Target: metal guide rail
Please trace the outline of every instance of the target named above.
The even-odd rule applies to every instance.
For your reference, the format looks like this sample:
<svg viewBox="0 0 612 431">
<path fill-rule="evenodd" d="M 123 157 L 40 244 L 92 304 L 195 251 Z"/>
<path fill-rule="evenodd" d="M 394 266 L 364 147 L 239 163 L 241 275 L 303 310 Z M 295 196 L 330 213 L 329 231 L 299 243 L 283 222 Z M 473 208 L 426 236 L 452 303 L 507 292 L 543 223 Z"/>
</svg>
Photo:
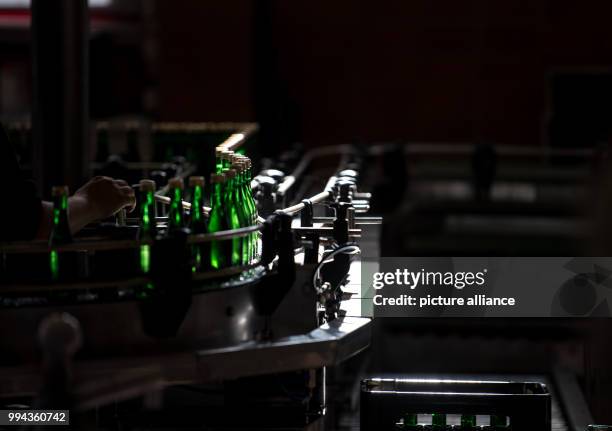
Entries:
<svg viewBox="0 0 612 431">
<path fill-rule="evenodd" d="M 198 244 L 205 244 L 214 241 L 229 241 L 235 238 L 241 238 L 256 232 L 261 233 L 262 252 L 258 260 L 249 265 L 193 273 L 189 278 L 194 281 L 216 279 L 224 279 L 237 274 L 253 274 L 252 268 L 258 269 L 257 273 L 264 271 L 264 267 L 272 262 L 277 254 L 275 250 L 267 249 L 274 243 L 273 239 L 268 241 L 267 236 L 275 237 L 278 233 L 278 216 L 298 214 L 304 207 L 304 203 L 281 210 L 258 225 L 236 229 L 205 234 L 197 234 L 176 240 L 167 239 L 148 241 L 134 239 L 116 240 L 76 239 L 73 243 L 58 245 L 51 248 L 47 241 L 16 242 L 0 244 L 0 254 L 3 258 L 3 265 L 10 265 L 12 256 L 22 256 L 26 258 L 41 257 L 44 266 L 46 256 L 53 250 L 62 253 L 75 253 L 86 259 L 96 253 L 127 252 L 125 256 L 134 258 L 134 267 L 137 267 L 138 252 L 144 247 L 151 247 L 152 256 L 158 248 L 162 256 L 159 261 L 169 270 L 168 265 L 171 260 L 164 259 L 186 247 Z M 28 295 L 50 289 L 54 291 L 82 289 L 106 289 L 144 285 L 156 281 L 150 274 L 135 273 L 133 276 L 114 280 L 91 280 L 89 274 L 68 282 L 48 282 L 51 280 L 43 280 L 48 285 L 27 281 L 11 280 L 7 282 L 0 277 L 0 293 Z M 308 232 L 331 237 L 334 230 L 328 226 L 294 228 L 300 234 Z M 331 192 L 324 192 L 312 197 L 309 201 L 313 203 L 324 202 L 331 196 Z M 349 229 L 350 235 L 359 235 L 359 229 Z"/>
</svg>

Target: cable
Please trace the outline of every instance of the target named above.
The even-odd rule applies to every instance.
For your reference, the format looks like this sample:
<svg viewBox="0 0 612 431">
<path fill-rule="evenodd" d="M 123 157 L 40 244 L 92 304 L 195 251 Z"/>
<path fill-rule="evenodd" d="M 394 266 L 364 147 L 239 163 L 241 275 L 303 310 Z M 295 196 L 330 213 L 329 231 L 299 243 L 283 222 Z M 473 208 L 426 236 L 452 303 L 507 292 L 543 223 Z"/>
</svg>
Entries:
<svg viewBox="0 0 612 431">
<path fill-rule="evenodd" d="M 312 284 L 314 289 L 318 292 L 320 291 L 320 286 L 319 288 L 318 282 L 320 275 L 321 268 L 326 264 L 331 262 L 336 255 L 341 254 L 346 254 L 353 255 L 360 254 L 360 248 L 354 243 L 348 243 L 332 251 L 322 258 L 321 262 L 317 266 L 313 274 Z"/>
</svg>

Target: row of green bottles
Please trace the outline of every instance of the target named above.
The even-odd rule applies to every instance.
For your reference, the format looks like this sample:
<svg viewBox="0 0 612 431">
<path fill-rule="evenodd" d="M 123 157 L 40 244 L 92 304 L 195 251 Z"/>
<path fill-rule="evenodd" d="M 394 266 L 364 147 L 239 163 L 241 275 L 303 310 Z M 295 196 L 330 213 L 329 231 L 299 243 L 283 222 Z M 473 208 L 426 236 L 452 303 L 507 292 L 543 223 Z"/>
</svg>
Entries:
<svg viewBox="0 0 612 431">
<path fill-rule="evenodd" d="M 208 232 L 208 222 L 204 210 L 204 197 L 205 179 L 201 176 L 193 176 L 189 178 L 189 183 L 191 198 L 191 208 L 189 217 L 186 217 L 183 206 L 184 190 L 184 183 L 182 179 L 178 178 L 174 178 L 169 181 L 170 204 L 168 214 L 168 220 L 166 232 L 166 236 L 171 236 L 178 233 L 187 234 L 204 234 Z M 195 244 L 191 247 L 191 253 L 192 263 L 191 267 L 193 272 L 210 269 L 209 260 L 209 244 L 205 243 Z"/>
<path fill-rule="evenodd" d="M 211 192 L 211 209 L 209 214 L 208 231 L 212 233 L 230 229 L 224 203 L 225 189 L 225 185 L 226 179 L 224 174 L 220 173 L 211 174 L 210 180 L 212 189 Z M 232 248 L 229 241 L 219 240 L 221 241 L 211 241 L 210 246 L 210 260 L 212 268 L 219 269 L 229 266 L 231 263 Z"/>
<path fill-rule="evenodd" d="M 203 177 L 190 177 L 189 184 L 192 199 L 190 216 L 188 221 L 183 210 L 184 184 L 180 178 L 173 178 L 168 182 L 170 201 L 166 233 L 169 237 L 179 232 L 196 234 L 211 233 L 250 226 L 257 224 L 257 210 L 250 186 L 251 180 L 251 164 L 248 158 L 224 149 L 216 149 L 216 173 L 211 175 L 211 208 L 208 219 L 203 211 L 205 182 Z M 243 237 L 213 241 L 192 246 L 192 271 L 206 270 L 212 268 L 217 269 L 239 265 L 246 265 L 253 261 L 258 252 L 258 238 L 257 233 Z M 145 187 L 141 186 L 141 203 L 153 202 L 151 206 L 141 207 L 141 222 L 143 239 L 155 237 L 156 233 L 151 225 L 155 226 L 154 207 L 154 183 L 144 180 Z M 141 251 L 141 272 L 148 272 L 150 265 L 150 248 L 143 244 Z"/>
<path fill-rule="evenodd" d="M 224 198 L 224 204 L 226 208 L 226 214 L 228 218 L 229 229 L 238 229 L 247 226 L 243 204 L 238 197 L 237 173 L 235 169 L 228 169 L 225 174 L 226 178 L 226 182 Z M 230 262 L 232 266 L 239 265 L 244 263 L 245 241 L 245 237 L 237 238 L 231 238 L 232 250 Z"/>
<path fill-rule="evenodd" d="M 237 172 L 237 178 L 236 183 L 238 200 L 241 204 L 242 210 L 244 214 L 244 226 L 252 226 L 257 224 L 257 211 L 251 188 L 250 162 L 247 158 L 239 155 L 235 155 L 233 161 L 233 167 Z M 245 237 L 244 264 L 248 264 L 258 255 L 258 233 L 255 232 Z"/>
<path fill-rule="evenodd" d="M 257 221 L 257 211 L 251 188 L 251 163 L 247 156 L 236 154 L 230 150 L 217 148 L 215 154 L 215 166 L 216 174 L 225 176 L 223 196 L 221 200 L 224 205 L 229 228 L 233 230 L 236 226 L 243 227 L 255 225 Z M 236 238 L 232 240 L 232 255 L 227 265 L 248 264 L 258 255 L 258 234 L 254 233 L 240 239 Z M 211 207 L 215 207 L 212 203 L 216 198 L 211 196 Z"/>
</svg>

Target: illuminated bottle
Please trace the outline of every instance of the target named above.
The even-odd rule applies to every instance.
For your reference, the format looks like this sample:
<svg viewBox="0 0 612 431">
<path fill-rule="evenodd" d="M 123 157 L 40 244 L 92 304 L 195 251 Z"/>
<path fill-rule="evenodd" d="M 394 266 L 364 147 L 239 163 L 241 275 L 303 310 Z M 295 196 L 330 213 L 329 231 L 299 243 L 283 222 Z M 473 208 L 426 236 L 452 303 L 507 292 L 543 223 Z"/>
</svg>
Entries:
<svg viewBox="0 0 612 431">
<path fill-rule="evenodd" d="M 239 171 L 241 195 L 248 217 L 248 225 L 253 225 L 256 221 L 256 210 L 254 202 L 252 198 L 252 193 L 250 184 L 250 180 L 248 176 L 248 161 L 246 157 L 238 155 L 233 162 L 237 164 Z"/>
<path fill-rule="evenodd" d="M 67 186 L 54 186 L 52 190 L 53 206 L 51 230 L 49 240 L 49 244 L 51 248 L 49 260 L 51 277 L 54 281 L 60 279 L 60 257 L 58 251 L 53 247 L 55 246 L 72 242 L 73 238 L 70 230 L 68 216 L 68 197 L 69 191 Z"/>
<path fill-rule="evenodd" d="M 217 147 L 215 150 L 215 173 L 220 174 L 218 173 L 222 173 L 223 169 L 223 159 L 222 161 L 223 153 L 224 149 Z"/>
<path fill-rule="evenodd" d="M 225 174 L 211 174 L 211 207 L 208 224 L 208 232 L 213 233 L 229 229 L 223 198 L 225 193 Z M 210 265 L 212 268 L 219 269 L 226 267 L 231 264 L 231 243 L 227 240 L 215 240 L 210 242 Z"/>
<path fill-rule="evenodd" d="M 507 429 L 508 427 L 507 420 L 507 416 L 491 415 L 490 418 L 490 426 L 494 429 Z"/>
<path fill-rule="evenodd" d="M 418 421 L 418 415 L 416 414 L 408 413 L 404 415 L 404 430 L 410 430 L 417 429 Z"/>
<path fill-rule="evenodd" d="M 140 207 L 140 228 L 139 235 L 140 239 L 154 239 L 157 233 L 156 224 L 156 204 L 154 195 L 156 187 L 154 180 L 144 179 L 139 182 L 139 189 L 140 197 L 139 201 Z"/>
<path fill-rule="evenodd" d="M 221 153 L 221 161 L 222 171 L 224 174 L 228 170 L 230 169 L 232 156 L 234 155 L 234 152 L 230 150 L 224 149 Z"/>
<path fill-rule="evenodd" d="M 242 218 L 241 223 L 243 227 L 249 226 L 253 224 L 253 216 L 245 187 L 246 179 L 246 166 L 243 160 L 239 156 L 235 156 L 233 160 L 233 168 L 237 171 L 236 184 L 237 182 L 236 193 L 237 199 L 241 213 Z M 253 235 L 248 235 L 243 238 L 243 264 L 246 265 L 250 263 L 253 257 Z"/>
<path fill-rule="evenodd" d="M 243 227 L 243 213 L 240 208 L 240 204 L 237 200 L 236 191 L 236 170 L 229 168 L 225 174 L 227 179 L 223 202 L 225 206 L 226 210 L 227 223 L 230 229 L 237 229 Z M 242 238 L 232 238 L 231 241 L 232 246 L 231 259 L 231 265 L 240 265 L 243 261 L 243 242 Z"/>
<path fill-rule="evenodd" d="M 67 186 L 56 186 L 52 188 L 53 208 L 52 226 L 50 238 L 50 245 L 63 244 L 72 242 L 72 235 L 69 227 L 68 214 L 68 197 L 69 191 Z"/>
<path fill-rule="evenodd" d="M 206 218 L 203 207 L 204 205 L 204 194 L 205 180 L 203 176 L 191 176 L 189 179 L 189 186 L 191 190 L 191 209 L 189 221 L 189 226 L 193 234 L 207 233 L 207 225 Z"/>
<path fill-rule="evenodd" d="M 150 241 L 154 240 L 157 234 L 156 219 L 156 204 L 154 194 L 157 186 L 153 180 L 144 179 L 139 182 L 139 189 L 140 197 L 139 201 L 140 209 L 140 220 L 139 239 L 142 241 Z M 146 274 L 150 272 L 151 262 L 151 244 L 140 244 L 140 268 L 142 273 Z"/>
<path fill-rule="evenodd" d="M 171 201 L 170 202 L 166 234 L 171 235 L 176 232 L 184 230 L 185 226 L 185 217 L 182 203 L 184 184 L 183 179 L 176 177 L 171 179 L 168 183 Z"/>
<path fill-rule="evenodd" d="M 436 414 L 432 414 L 432 426 L 433 430 L 444 430 L 446 427 L 446 416 L 445 414 L 435 413 Z"/>
<path fill-rule="evenodd" d="M 251 160 L 245 157 L 246 169 L 245 181 L 246 185 L 246 196 L 250 203 L 252 215 L 252 220 L 251 224 L 255 226 L 258 222 L 258 218 L 257 205 L 253 196 L 251 184 L 252 178 L 252 173 L 251 169 L 252 167 Z M 253 250 L 252 255 L 256 258 L 259 254 L 259 232 L 254 232 L 252 235 L 252 244 Z"/>
<path fill-rule="evenodd" d="M 462 416 L 461 414 L 461 427 L 465 429 L 470 430 L 475 427 L 477 426 L 477 420 L 476 415 L 467 414 L 463 414 Z"/>
<path fill-rule="evenodd" d="M 189 186 L 191 190 L 191 208 L 189 222 L 190 231 L 194 234 L 203 234 L 208 232 L 207 222 L 203 207 L 204 203 L 204 195 L 205 179 L 201 176 L 193 176 L 189 178 Z M 192 271 L 196 271 L 202 268 L 208 260 L 208 243 L 194 244 L 191 251 L 192 255 Z"/>
</svg>

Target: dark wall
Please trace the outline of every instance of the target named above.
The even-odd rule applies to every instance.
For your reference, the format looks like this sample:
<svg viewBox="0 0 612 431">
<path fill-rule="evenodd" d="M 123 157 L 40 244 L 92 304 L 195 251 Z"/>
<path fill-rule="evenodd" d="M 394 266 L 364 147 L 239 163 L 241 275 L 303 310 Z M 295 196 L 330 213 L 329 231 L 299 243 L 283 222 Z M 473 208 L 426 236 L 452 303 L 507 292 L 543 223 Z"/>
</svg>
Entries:
<svg viewBox="0 0 612 431">
<path fill-rule="evenodd" d="M 204 1 L 192 0 L 158 0 L 155 5 L 156 22 L 156 34 L 158 50 L 156 64 L 158 75 L 157 108 L 161 119 L 176 121 L 238 121 L 252 120 L 254 114 L 251 90 L 252 59 L 251 50 L 253 2 L 245 0 Z"/>
<path fill-rule="evenodd" d="M 501 1 L 479 0 L 391 0 L 227 1 L 219 2 L 182 0 L 177 2 L 158 2 L 161 58 L 160 111 L 162 117 L 176 119 L 256 119 L 262 109 L 273 109 L 254 96 L 253 30 L 263 28 L 254 24 L 254 6 L 270 5 L 269 24 L 263 24 L 271 39 L 269 73 L 278 79 L 273 99 L 281 105 L 288 102 L 296 104 L 305 142 L 319 143 L 360 137 L 373 140 L 405 139 L 431 141 L 458 141 L 491 140 L 509 144 L 534 145 L 545 142 L 547 99 L 547 75 L 558 70 L 600 70 L 612 67 L 612 3 L 604 0 L 523 0 Z"/>
</svg>

